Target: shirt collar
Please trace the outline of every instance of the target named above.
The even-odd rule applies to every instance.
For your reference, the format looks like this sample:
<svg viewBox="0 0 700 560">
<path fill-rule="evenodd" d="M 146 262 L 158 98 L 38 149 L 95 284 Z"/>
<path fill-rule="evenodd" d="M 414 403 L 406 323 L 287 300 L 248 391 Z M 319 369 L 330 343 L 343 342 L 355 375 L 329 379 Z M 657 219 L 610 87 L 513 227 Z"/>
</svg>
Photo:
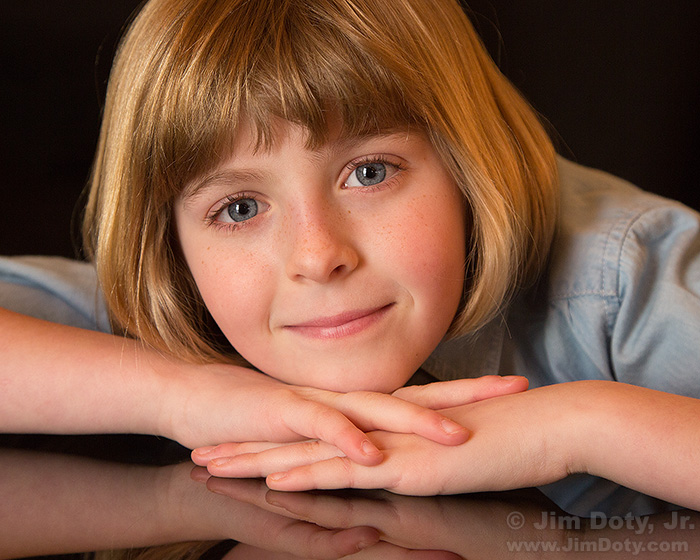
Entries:
<svg viewBox="0 0 700 560">
<path fill-rule="evenodd" d="M 506 328 L 505 319 L 499 316 L 476 333 L 455 338 L 441 343 L 428 358 L 422 367 L 425 371 L 440 381 L 479 377 L 485 375 L 495 375 L 499 374 L 503 344 Z"/>
</svg>

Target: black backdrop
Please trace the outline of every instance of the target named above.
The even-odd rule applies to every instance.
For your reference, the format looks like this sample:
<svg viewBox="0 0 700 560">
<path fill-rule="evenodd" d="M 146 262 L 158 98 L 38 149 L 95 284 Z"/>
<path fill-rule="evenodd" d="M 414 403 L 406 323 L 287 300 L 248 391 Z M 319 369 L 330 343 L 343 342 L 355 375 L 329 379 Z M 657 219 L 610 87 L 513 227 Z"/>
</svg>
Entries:
<svg viewBox="0 0 700 560">
<path fill-rule="evenodd" d="M 700 4 L 693 0 L 652 1 L 586 0 L 574 1 L 551 0 L 475 0 L 468 3 L 477 26 L 498 64 L 557 131 L 559 152 L 582 163 L 608 170 L 652 191 L 676 198 L 698 209 L 700 202 L 694 174 L 700 141 L 700 32 Z M 0 106 L 2 141 L 0 152 L 0 254 L 38 254 L 75 255 L 71 221 L 88 173 L 97 135 L 100 107 L 111 58 L 122 24 L 138 1 L 126 0 L 0 0 L 0 70 Z"/>
</svg>

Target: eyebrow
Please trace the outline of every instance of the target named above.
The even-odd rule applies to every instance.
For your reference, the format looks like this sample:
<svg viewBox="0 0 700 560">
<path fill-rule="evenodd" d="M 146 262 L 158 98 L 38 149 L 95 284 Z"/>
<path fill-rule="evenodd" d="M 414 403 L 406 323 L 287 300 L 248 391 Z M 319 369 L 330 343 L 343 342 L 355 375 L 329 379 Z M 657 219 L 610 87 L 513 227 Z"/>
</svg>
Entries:
<svg viewBox="0 0 700 560">
<path fill-rule="evenodd" d="M 218 169 L 198 180 L 194 181 L 185 187 L 180 194 L 180 196 L 185 204 L 189 203 L 196 199 L 202 192 L 218 183 L 226 183 L 230 184 L 237 183 L 241 183 L 258 182 L 264 179 L 264 174 L 258 171 L 240 169 Z"/>
</svg>

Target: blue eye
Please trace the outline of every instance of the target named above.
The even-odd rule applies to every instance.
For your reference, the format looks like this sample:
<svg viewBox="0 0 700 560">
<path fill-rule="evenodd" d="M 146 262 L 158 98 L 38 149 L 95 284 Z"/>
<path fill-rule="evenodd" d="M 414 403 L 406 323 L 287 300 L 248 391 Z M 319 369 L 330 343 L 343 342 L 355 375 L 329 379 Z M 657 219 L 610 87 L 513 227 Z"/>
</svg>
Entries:
<svg viewBox="0 0 700 560">
<path fill-rule="evenodd" d="M 387 165 L 381 162 L 372 162 L 359 165 L 352 173 L 345 184 L 348 186 L 374 186 L 384 181 L 387 174 Z M 352 184 L 356 182 L 359 184 Z"/>
<path fill-rule="evenodd" d="M 235 222 L 242 222 L 250 219 L 254 217 L 258 214 L 258 205 L 256 200 L 252 198 L 243 198 L 229 204 L 225 209 L 225 213 L 229 218 Z"/>
</svg>

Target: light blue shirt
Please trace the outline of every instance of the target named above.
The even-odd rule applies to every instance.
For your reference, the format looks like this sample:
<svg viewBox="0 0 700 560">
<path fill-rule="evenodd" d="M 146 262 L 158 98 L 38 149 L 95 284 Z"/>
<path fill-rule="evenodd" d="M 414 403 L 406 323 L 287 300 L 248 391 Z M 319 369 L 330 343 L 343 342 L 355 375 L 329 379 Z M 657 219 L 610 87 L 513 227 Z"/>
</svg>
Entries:
<svg viewBox="0 0 700 560">
<path fill-rule="evenodd" d="M 110 322 L 104 301 L 98 286 L 94 267 L 90 264 L 57 257 L 33 256 L 0 257 L 0 306 L 26 315 L 66 325 L 104 332 L 111 332 Z"/>
<path fill-rule="evenodd" d="M 527 376 L 532 387 L 583 379 L 613 380 L 700 398 L 700 214 L 680 204 L 645 192 L 613 176 L 560 159 L 562 197 L 560 221 L 548 268 L 536 287 L 520 295 L 503 315 L 473 336 L 440 344 L 422 367 L 439 381 L 492 374 Z M 109 332 L 109 323 L 91 265 L 61 259 L 41 257 L 0 258 L 0 306 L 52 321 Z M 661 502 L 591 476 L 577 475 L 541 489 L 566 512 L 584 516 L 598 511 L 610 515 L 642 515 L 667 508 Z"/>
</svg>

